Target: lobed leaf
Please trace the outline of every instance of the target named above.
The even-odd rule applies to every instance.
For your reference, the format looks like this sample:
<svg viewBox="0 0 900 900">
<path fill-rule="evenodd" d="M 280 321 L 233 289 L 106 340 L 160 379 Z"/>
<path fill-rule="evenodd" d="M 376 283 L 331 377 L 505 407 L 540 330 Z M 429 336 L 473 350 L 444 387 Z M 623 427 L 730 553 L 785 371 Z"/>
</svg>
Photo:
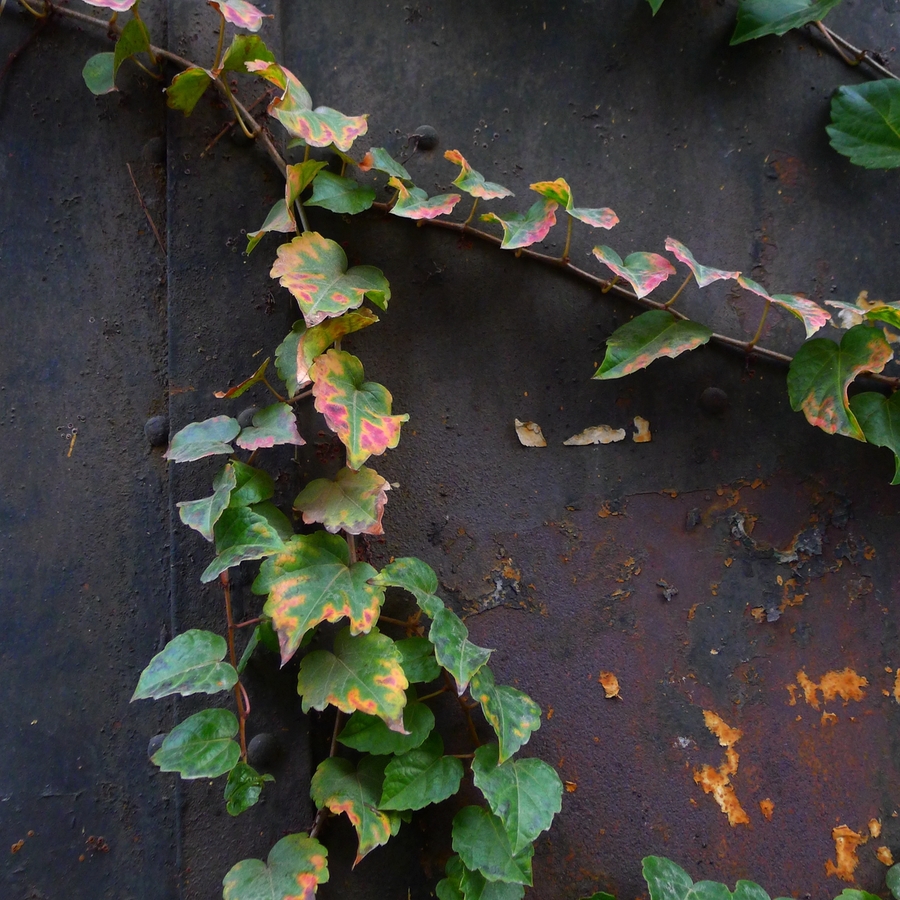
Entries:
<svg viewBox="0 0 900 900">
<path fill-rule="evenodd" d="M 438 588 L 438 579 L 432 568 L 422 561 L 414 557 L 404 557 L 392 561 L 370 580 L 371 584 L 403 588 L 414 596 L 421 610 L 433 620 L 444 607 L 443 601 L 435 594 Z"/>
<path fill-rule="evenodd" d="M 338 737 L 339 742 L 355 750 L 380 755 L 404 754 L 421 746 L 434 728 L 435 718 L 430 708 L 425 704 L 417 701 L 412 692 L 408 692 L 406 705 L 403 711 L 403 722 L 407 735 L 390 730 L 382 719 L 357 711 L 351 715 Z"/>
<path fill-rule="evenodd" d="M 114 66 L 115 54 L 111 52 L 103 52 L 94 55 L 87 60 L 82 71 L 82 76 L 88 89 L 95 95 L 103 95 L 117 90 L 114 78 Z"/>
<path fill-rule="evenodd" d="M 803 344 L 790 364 L 788 376 L 788 391 L 792 409 L 804 412 L 809 423 L 831 434 L 840 433 L 864 442 L 865 436 L 849 404 L 847 388 L 857 375 L 864 371 L 880 372 L 893 356 L 890 346 L 878 330 L 864 325 L 856 326 L 845 333 L 839 345 L 828 339 L 813 339 Z"/>
<path fill-rule="evenodd" d="M 790 30 L 823 19 L 828 12 L 838 4 L 841 0 L 741 0 L 738 7 L 736 27 L 730 41 L 731 46 L 768 35 L 781 36 Z"/>
<path fill-rule="evenodd" d="M 288 403 L 277 402 L 259 410 L 252 418 L 252 426 L 243 428 L 236 442 L 239 447 L 251 451 L 261 448 L 267 448 L 277 445 L 287 444 L 301 446 L 306 443 L 298 432 L 295 412 Z"/>
<path fill-rule="evenodd" d="M 900 394 L 896 393 L 887 398 L 876 392 L 866 392 L 857 395 L 850 400 L 850 408 L 864 434 L 866 441 L 875 445 L 889 448 L 895 454 L 895 472 L 891 485 L 900 484 Z"/>
<path fill-rule="evenodd" d="M 230 454 L 234 452 L 229 442 L 235 438 L 241 430 L 237 420 L 227 416 L 218 416 L 199 422 L 190 423 L 174 435 L 164 458 L 176 462 L 194 461 L 211 455 Z"/>
<path fill-rule="evenodd" d="M 466 869 L 459 857 L 455 855 L 448 860 L 445 869 L 447 877 L 436 885 L 436 894 L 439 900 L 522 900 L 525 889 L 521 884 L 488 881 L 480 872 Z"/>
<path fill-rule="evenodd" d="M 219 399 L 231 399 L 239 397 L 256 384 L 265 381 L 265 373 L 271 358 L 267 358 L 258 368 L 254 374 L 237 385 L 225 391 L 218 391 L 214 392 L 214 396 Z"/>
<path fill-rule="evenodd" d="M 492 212 L 481 215 L 481 221 L 500 223 L 504 233 L 500 247 L 504 249 L 520 249 L 543 240 L 556 222 L 555 210 L 558 204 L 553 200 L 542 199 L 535 202 L 525 214 L 510 213 L 503 219 Z"/>
<path fill-rule="evenodd" d="M 685 900 L 732 900 L 732 895 L 728 888 L 722 883 L 704 880 L 693 883 L 685 895 Z"/>
<path fill-rule="evenodd" d="M 293 216 L 284 199 L 279 199 L 272 207 L 266 217 L 263 224 L 259 230 L 247 233 L 248 244 L 245 252 L 249 255 L 265 234 L 270 232 L 291 233 L 296 228 Z"/>
<path fill-rule="evenodd" d="M 673 358 L 708 342 L 713 332 L 707 327 L 689 320 L 680 320 L 666 310 L 651 310 L 641 314 L 619 328 L 608 338 L 604 360 L 593 376 L 596 379 L 606 380 L 622 377 L 646 367 L 655 360 L 665 356 Z"/>
<path fill-rule="evenodd" d="M 682 243 L 668 236 L 665 242 L 665 249 L 674 255 L 680 261 L 689 267 L 699 287 L 703 288 L 717 280 L 734 280 L 741 276 L 741 272 L 724 270 L 716 268 L 704 266 L 697 262 L 690 250 Z"/>
<path fill-rule="evenodd" d="M 123 28 L 116 43 L 114 54 L 113 76 L 114 78 L 123 62 L 141 52 L 149 52 L 150 46 L 149 38 L 146 27 L 141 19 L 132 18 Z"/>
<path fill-rule="evenodd" d="M 189 116 L 206 90 L 213 81 L 212 73 L 202 68 L 194 66 L 182 71 L 174 77 L 171 83 L 165 90 L 167 96 L 166 101 L 168 106 L 173 109 L 181 110 L 185 116 Z"/>
<path fill-rule="evenodd" d="M 802 321 L 808 338 L 826 324 L 831 318 L 830 314 L 813 302 L 797 295 L 779 294 L 770 295 L 765 288 L 746 276 L 740 275 L 736 279 L 740 286 L 786 309 Z"/>
<path fill-rule="evenodd" d="M 441 215 L 449 214 L 462 197 L 457 194 L 445 194 L 429 198 L 424 190 L 413 185 L 407 186 L 395 176 L 391 176 L 386 184 L 398 191 L 397 200 L 390 210 L 391 214 L 416 220 L 423 219 L 433 219 Z"/>
<path fill-rule="evenodd" d="M 229 506 L 231 495 L 237 484 L 234 467 L 229 463 L 216 475 L 213 483 L 214 491 L 213 495 L 199 500 L 178 502 L 176 505 L 182 522 L 200 533 L 206 540 L 212 542 L 214 538 L 214 526 L 224 511 Z"/>
<path fill-rule="evenodd" d="M 642 868 L 643 876 L 648 886 L 650 900 L 683 900 L 693 883 L 689 875 L 678 865 L 665 858 L 653 856 L 647 856 L 642 861 Z"/>
<path fill-rule="evenodd" d="M 487 666 L 483 666 L 472 676 L 470 692 L 472 696 L 481 706 L 483 713 L 497 735 L 499 744 L 499 762 L 504 763 L 529 741 L 532 733 L 540 728 L 541 709 L 526 693 L 506 685 L 496 685 L 491 671 Z"/>
<path fill-rule="evenodd" d="M 302 511 L 304 524 L 322 523 L 330 533 L 335 534 L 342 530 L 352 534 L 383 534 L 382 517 L 387 498 L 386 494 L 391 488 L 390 483 L 371 469 L 364 467 L 356 471 L 346 468 L 341 469 L 333 479 L 317 479 L 309 483 L 294 501 L 294 509 Z"/>
<path fill-rule="evenodd" d="M 293 73 L 278 64 L 264 60 L 250 60 L 244 64 L 247 71 L 259 75 L 282 90 L 282 96 L 273 100 L 269 105 L 267 111 L 269 115 L 277 119 L 292 134 L 300 116 L 312 109 L 312 100 L 307 90 Z"/>
<path fill-rule="evenodd" d="M 831 124 L 826 127 L 832 147 L 838 152 L 850 158 L 852 163 L 868 168 L 892 168 L 900 166 L 900 85 L 893 79 L 888 78 L 852 86 L 840 86 L 831 101 Z"/>
<path fill-rule="evenodd" d="M 233 866 L 223 880 L 223 900 L 314 900 L 317 886 L 328 881 L 329 875 L 326 863 L 327 851 L 317 840 L 304 834 L 290 834 L 278 841 L 269 853 L 267 863 L 254 859 L 246 859 Z"/>
<path fill-rule="evenodd" d="M 224 793 L 227 813 L 235 817 L 257 803 L 265 783 L 274 781 L 273 775 L 257 773 L 252 767 L 243 762 L 239 762 L 229 773 Z"/>
<path fill-rule="evenodd" d="M 487 662 L 493 650 L 480 647 L 468 641 L 468 630 L 460 618 L 450 610 L 442 606 L 434 615 L 427 639 L 433 644 L 438 663 L 449 672 L 456 682 L 459 696 L 464 693 L 472 678 Z"/>
<path fill-rule="evenodd" d="M 409 173 L 401 164 L 394 160 L 384 148 L 371 148 L 364 156 L 362 161 L 358 165 L 361 171 L 375 170 L 404 181 L 411 181 Z"/>
<path fill-rule="evenodd" d="M 306 201 L 304 205 L 324 208 L 336 213 L 356 214 L 370 208 L 375 200 L 375 191 L 372 187 L 360 184 L 353 179 L 342 177 L 323 170 L 318 174 L 313 183 L 313 193 L 311 198 Z"/>
<path fill-rule="evenodd" d="M 228 568 L 246 560 L 258 559 L 283 551 L 286 540 L 293 534 L 290 521 L 269 501 L 248 506 L 226 509 L 216 524 L 214 530 L 217 555 L 202 574 L 200 579 L 203 584 L 212 581 Z"/>
<path fill-rule="evenodd" d="M 279 279 L 282 286 L 288 289 L 296 299 L 307 325 L 311 327 L 330 317 L 335 317 L 360 306 L 366 297 L 382 309 L 386 309 L 391 293 L 388 281 L 380 270 L 371 266 L 358 266 L 348 269 L 346 255 L 340 245 L 314 232 L 306 232 L 278 248 L 277 258 L 270 272 L 271 277 Z"/>
<path fill-rule="evenodd" d="M 285 175 L 285 201 L 286 207 L 292 219 L 294 218 L 294 203 L 300 196 L 305 188 L 309 186 L 327 163 L 316 160 L 306 160 L 302 162 L 286 166 Z"/>
<path fill-rule="evenodd" d="M 436 660 L 433 646 L 429 640 L 423 637 L 414 636 L 396 641 L 396 646 L 401 653 L 403 669 L 410 683 L 428 683 L 440 677 L 440 667 Z"/>
<path fill-rule="evenodd" d="M 900 862 L 890 867 L 886 874 L 886 885 L 896 900 L 900 900 Z"/>
<path fill-rule="evenodd" d="M 452 847 L 467 868 L 481 872 L 488 881 L 499 881 L 531 886 L 532 882 L 532 860 L 534 849 L 532 844 L 519 854 L 514 854 L 502 822 L 490 812 L 478 806 L 466 806 L 454 816 L 452 828 Z"/>
<path fill-rule="evenodd" d="M 231 45 L 225 53 L 219 71 L 234 71 L 242 73 L 247 73 L 246 62 L 259 60 L 269 63 L 275 63 L 275 57 L 261 38 L 254 34 L 236 34 L 233 39 Z"/>
<path fill-rule="evenodd" d="M 196 713 L 174 727 L 150 760 L 164 772 L 178 772 L 183 779 L 214 778 L 230 771 L 240 759 L 240 746 L 233 739 L 238 732 L 238 721 L 233 713 L 224 709 L 209 709 Z"/>
<path fill-rule="evenodd" d="M 264 14 L 255 6 L 245 0 L 207 0 L 208 4 L 218 10 L 225 20 L 234 25 L 252 32 L 259 31 L 264 18 L 273 18 L 273 16 Z"/>
<path fill-rule="evenodd" d="M 378 807 L 384 810 L 417 810 L 434 803 L 440 802 L 455 794 L 459 789 L 463 774 L 462 763 L 458 758 L 443 756 L 443 742 L 439 734 L 433 732 L 421 746 L 396 757 L 389 762 L 384 773 L 384 781 Z"/>
<path fill-rule="evenodd" d="M 572 192 L 566 180 L 562 178 L 558 178 L 553 181 L 547 181 L 531 184 L 530 188 L 548 199 L 563 205 L 568 215 L 594 227 L 609 229 L 618 224 L 619 220 L 614 211 L 608 208 L 592 209 L 575 207 Z"/>
<path fill-rule="evenodd" d="M 236 460 L 232 460 L 227 464 L 234 472 L 236 483 L 229 500 L 229 506 L 233 508 L 253 505 L 269 499 L 274 495 L 274 482 L 271 476 L 266 472 Z"/>
<path fill-rule="evenodd" d="M 636 252 L 631 254 L 623 261 L 616 252 L 607 246 L 603 245 L 593 248 L 593 255 L 617 275 L 630 283 L 637 297 L 641 298 L 647 295 L 676 271 L 669 261 L 659 254 L 644 252 Z"/>
<path fill-rule="evenodd" d="M 446 150 L 444 156 L 447 160 L 460 166 L 461 170 L 452 183 L 459 188 L 474 197 L 487 200 L 513 196 L 513 192 L 499 184 L 487 182 L 481 174 L 472 168 L 459 151 L 455 150 Z"/>
<path fill-rule="evenodd" d="M 142 673 L 131 700 L 146 699 L 158 699 L 175 694 L 186 696 L 198 693 L 211 694 L 230 689 L 236 684 L 238 677 L 234 667 L 223 661 L 228 649 L 224 638 L 211 632 L 192 629 L 179 635 L 169 642 L 161 652 L 156 654 Z"/>
<path fill-rule="evenodd" d="M 735 889 L 732 894 L 733 900 L 771 900 L 769 894 L 759 885 L 753 882 L 746 880 L 739 880 L 736 884 Z"/>
</svg>

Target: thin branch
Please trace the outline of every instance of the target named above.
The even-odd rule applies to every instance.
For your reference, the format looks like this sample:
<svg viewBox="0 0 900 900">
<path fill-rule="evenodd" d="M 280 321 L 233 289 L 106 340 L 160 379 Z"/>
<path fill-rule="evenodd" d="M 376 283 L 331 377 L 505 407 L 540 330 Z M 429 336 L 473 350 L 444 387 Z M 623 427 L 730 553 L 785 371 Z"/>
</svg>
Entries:
<svg viewBox="0 0 900 900">
<path fill-rule="evenodd" d="M 231 665 L 236 670 L 238 665 L 235 644 L 235 625 L 233 617 L 230 579 L 227 569 L 219 575 L 223 590 L 225 603 L 227 627 L 227 640 Z M 247 758 L 246 729 L 246 720 L 250 708 L 249 699 L 239 678 L 234 687 L 235 701 L 238 710 L 239 734 L 242 761 L 246 762 Z"/>
<path fill-rule="evenodd" d="M 900 80 L 900 77 L 873 57 L 868 50 L 857 48 L 843 37 L 832 30 L 819 21 L 814 23 L 839 55 L 843 61 L 852 66 L 864 62 L 884 77 Z M 841 52 L 840 47 L 848 51 L 854 59 L 848 59 L 845 54 Z"/>
<path fill-rule="evenodd" d="M 148 221 L 159 246 L 164 256 L 167 255 L 166 247 L 145 203 L 140 190 L 138 186 L 130 163 L 126 163 L 127 168 L 141 207 Z"/>
</svg>

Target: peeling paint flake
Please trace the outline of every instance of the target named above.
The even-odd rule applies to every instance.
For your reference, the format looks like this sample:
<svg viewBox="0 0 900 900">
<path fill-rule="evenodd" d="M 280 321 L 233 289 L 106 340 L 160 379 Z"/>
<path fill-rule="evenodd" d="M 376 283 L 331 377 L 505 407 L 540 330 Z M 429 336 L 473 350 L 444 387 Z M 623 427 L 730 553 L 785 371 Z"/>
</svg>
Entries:
<svg viewBox="0 0 900 900">
<path fill-rule="evenodd" d="M 717 737 L 721 746 L 726 747 L 726 760 L 717 770 L 708 764 L 694 772 L 694 780 L 705 792 L 712 795 L 733 828 L 738 824 L 749 824 L 749 817 L 741 805 L 730 782 L 730 777 L 738 772 L 739 756 L 733 745 L 742 737 L 743 732 L 739 729 L 729 726 L 722 718 L 712 711 L 704 710 L 704 722 L 712 734 Z"/>
<path fill-rule="evenodd" d="M 652 438 L 649 421 L 639 415 L 633 418 L 633 423 L 636 430 L 632 437 L 633 442 L 638 443 L 650 442 Z"/>
<path fill-rule="evenodd" d="M 859 863 L 857 848 L 867 842 L 868 838 L 854 831 L 844 824 L 832 829 L 832 837 L 835 843 L 835 849 L 836 863 L 828 859 L 825 864 L 826 876 L 835 876 L 847 882 L 853 882 L 853 874 Z"/>
<path fill-rule="evenodd" d="M 868 823 L 869 832 L 871 837 L 876 839 L 881 836 L 882 826 L 881 821 L 876 818 L 872 818 Z"/>
<path fill-rule="evenodd" d="M 887 866 L 891 866 L 894 865 L 894 859 L 891 850 L 886 846 L 879 846 L 876 850 L 876 856 L 880 862 Z"/>
<path fill-rule="evenodd" d="M 607 444 L 624 440 L 626 435 L 625 429 L 613 429 L 611 426 L 605 425 L 590 427 L 564 441 L 563 444 L 567 446 L 584 446 L 598 444 Z"/>
<path fill-rule="evenodd" d="M 617 677 L 614 673 L 606 671 L 602 671 L 598 677 L 598 681 L 603 687 L 606 699 L 621 699 L 620 688 Z"/>
</svg>

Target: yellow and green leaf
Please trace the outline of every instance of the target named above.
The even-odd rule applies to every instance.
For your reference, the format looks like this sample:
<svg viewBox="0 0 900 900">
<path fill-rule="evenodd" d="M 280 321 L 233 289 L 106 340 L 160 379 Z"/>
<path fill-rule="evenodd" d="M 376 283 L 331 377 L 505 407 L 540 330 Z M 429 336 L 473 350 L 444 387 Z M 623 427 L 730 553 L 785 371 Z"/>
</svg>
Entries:
<svg viewBox="0 0 900 900">
<path fill-rule="evenodd" d="M 446 150 L 444 156 L 447 160 L 460 166 L 461 170 L 452 183 L 459 188 L 474 197 L 487 200 L 513 196 L 513 192 L 501 185 L 486 181 L 481 173 L 473 169 L 458 150 Z"/>
<path fill-rule="evenodd" d="M 195 66 L 187 69 L 175 76 L 166 91 L 166 101 L 168 106 L 173 109 L 181 110 L 185 116 L 189 116 L 206 90 L 213 81 L 213 74 L 205 69 Z"/>
<path fill-rule="evenodd" d="M 547 181 L 530 184 L 530 189 L 535 191 L 547 199 L 554 201 L 563 206 L 568 215 L 594 227 L 609 229 L 615 226 L 619 221 L 618 217 L 612 209 L 606 208 L 576 208 L 570 187 L 564 178 L 558 178 L 553 181 Z"/>
<path fill-rule="evenodd" d="M 214 532 L 217 555 L 202 574 L 200 579 L 204 584 L 212 581 L 228 568 L 246 560 L 258 559 L 283 551 L 286 540 L 292 535 L 291 524 L 280 510 L 268 501 L 252 505 L 226 509 L 215 525 Z"/>
<path fill-rule="evenodd" d="M 377 585 L 403 588 L 414 596 L 421 610 L 432 619 L 444 608 L 444 603 L 436 594 L 438 587 L 438 579 L 433 569 L 424 562 L 414 557 L 402 557 L 394 560 L 383 568 L 370 582 Z"/>
<path fill-rule="evenodd" d="M 525 214 L 509 213 L 504 218 L 492 213 L 481 214 L 481 221 L 500 223 L 504 234 L 501 244 L 502 249 L 520 249 L 541 241 L 545 238 L 549 231 L 556 223 L 555 211 L 558 205 L 554 200 L 542 199 L 535 202 Z"/>
<path fill-rule="evenodd" d="M 522 746 L 529 741 L 532 733 L 540 728 L 541 709 L 530 697 L 520 691 L 507 685 L 497 685 L 489 667 L 483 666 L 472 676 L 470 690 L 472 697 L 480 704 L 485 717 L 493 728 L 498 738 L 499 746 L 499 763 L 504 763 Z"/>
<path fill-rule="evenodd" d="M 433 645 L 438 663 L 449 672 L 456 682 L 459 696 L 464 693 L 474 675 L 483 668 L 494 650 L 477 646 L 468 640 L 468 629 L 457 615 L 442 605 L 440 610 L 436 611 L 427 637 Z"/>
<path fill-rule="evenodd" d="M 256 384 L 264 381 L 266 370 L 271 358 L 267 358 L 258 368 L 254 374 L 237 385 L 225 391 L 218 391 L 214 392 L 214 396 L 219 399 L 229 399 L 236 398 L 240 396 Z"/>
<path fill-rule="evenodd" d="M 407 735 L 390 730 L 382 719 L 358 711 L 353 713 L 344 726 L 338 738 L 339 742 L 355 750 L 380 755 L 402 754 L 421 746 L 436 725 L 434 715 L 428 706 L 415 700 L 415 693 L 411 689 L 407 694 L 407 703 L 403 711 L 403 722 Z"/>
<path fill-rule="evenodd" d="M 741 287 L 787 310 L 802 321 L 808 338 L 830 321 L 831 315 L 812 301 L 798 295 L 780 294 L 769 294 L 765 288 L 753 280 L 740 274 L 736 280 Z"/>
<path fill-rule="evenodd" d="M 249 255 L 266 233 L 272 232 L 289 233 L 295 231 L 296 227 L 292 210 L 287 207 L 284 199 L 279 199 L 271 208 L 259 230 L 247 233 L 248 244 L 245 252 Z"/>
<path fill-rule="evenodd" d="M 267 863 L 257 859 L 246 859 L 234 865 L 223 880 L 223 900 L 314 900 L 318 885 L 326 883 L 330 879 L 326 863 L 327 851 L 317 840 L 304 834 L 290 834 L 278 841 L 269 853 Z"/>
<path fill-rule="evenodd" d="M 246 63 L 250 61 L 259 60 L 270 63 L 275 63 L 275 58 L 262 39 L 254 34 L 238 34 L 233 37 L 232 43 L 223 58 L 219 71 L 234 71 L 242 73 L 247 73 Z"/>
<path fill-rule="evenodd" d="M 409 173 L 402 165 L 392 158 L 384 148 L 370 148 L 357 167 L 363 172 L 375 170 L 404 181 L 411 181 Z"/>
<path fill-rule="evenodd" d="M 358 470 L 342 468 L 333 479 L 317 479 L 309 483 L 294 501 L 294 508 L 303 513 L 303 520 L 305 524 L 321 523 L 332 535 L 342 530 L 352 534 L 383 534 L 382 518 L 387 499 L 386 493 L 390 490 L 390 483 L 371 469 L 363 467 Z"/>
<path fill-rule="evenodd" d="M 462 197 L 458 194 L 448 194 L 440 195 L 429 198 L 424 190 L 412 184 L 408 185 L 395 176 L 391 176 L 386 183 L 397 191 L 397 199 L 389 212 L 394 215 L 415 220 L 426 219 L 433 219 L 439 216 L 449 214 Z"/>
</svg>

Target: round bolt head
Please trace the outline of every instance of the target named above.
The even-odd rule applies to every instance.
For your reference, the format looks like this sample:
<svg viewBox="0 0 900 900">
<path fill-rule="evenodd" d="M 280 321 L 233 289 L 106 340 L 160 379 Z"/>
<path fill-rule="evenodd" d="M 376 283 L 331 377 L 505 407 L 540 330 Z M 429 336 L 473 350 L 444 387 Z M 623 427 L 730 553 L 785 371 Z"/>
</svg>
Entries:
<svg viewBox="0 0 900 900">
<path fill-rule="evenodd" d="M 167 416 L 163 415 L 154 416 L 147 420 L 144 426 L 144 433 L 149 443 L 154 447 L 159 447 L 164 446 L 168 443 L 169 435 L 169 420 Z"/>
<path fill-rule="evenodd" d="M 282 752 L 281 744 L 275 736 L 270 733 L 263 732 L 253 737 L 249 743 L 247 749 L 249 763 L 256 768 L 264 768 L 270 766 L 278 760 Z"/>
<path fill-rule="evenodd" d="M 251 426 L 254 415 L 259 411 L 259 407 L 255 406 L 250 406 L 241 411 L 237 416 L 237 420 L 241 428 L 246 428 Z"/>
<path fill-rule="evenodd" d="M 411 137 L 416 141 L 416 149 L 426 151 L 434 150 L 438 143 L 438 136 L 437 131 L 432 127 L 427 125 L 423 125 L 418 127 Z"/>
<path fill-rule="evenodd" d="M 729 399 L 727 393 L 719 387 L 708 387 L 702 393 L 700 397 L 700 406 L 706 412 L 712 415 L 720 415 L 726 410 L 729 404 Z"/>
<path fill-rule="evenodd" d="M 164 733 L 160 733 L 153 736 L 148 743 L 147 752 L 148 758 L 152 759 L 153 755 L 160 749 L 168 733 Z"/>
</svg>

